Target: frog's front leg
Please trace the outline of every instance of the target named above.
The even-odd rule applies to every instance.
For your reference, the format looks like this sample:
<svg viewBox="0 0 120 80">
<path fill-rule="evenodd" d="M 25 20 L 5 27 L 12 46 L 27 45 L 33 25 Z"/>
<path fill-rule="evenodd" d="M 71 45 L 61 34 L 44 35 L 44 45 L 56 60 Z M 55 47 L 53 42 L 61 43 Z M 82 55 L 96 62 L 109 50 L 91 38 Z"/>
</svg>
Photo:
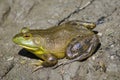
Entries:
<svg viewBox="0 0 120 80">
<path fill-rule="evenodd" d="M 50 67 L 55 65 L 55 63 L 56 65 L 58 61 L 56 57 L 50 53 L 45 53 L 47 54 L 43 54 L 39 57 L 44 61 L 40 64 L 44 67 Z"/>
<path fill-rule="evenodd" d="M 43 54 L 39 56 L 42 60 L 41 60 L 36 63 L 32 63 L 37 66 L 34 70 L 35 71 L 41 68 L 46 67 L 50 67 L 55 65 L 55 63 L 56 65 L 58 61 L 56 57 L 53 55 L 49 53 L 45 54 Z"/>
<path fill-rule="evenodd" d="M 77 39 L 72 40 L 70 44 L 68 46 L 66 50 L 66 56 L 68 59 L 79 60 L 80 61 L 85 59 L 92 55 L 95 51 L 99 43 L 99 39 L 98 39 L 97 35 L 91 35 L 93 36 L 89 36 L 83 39 L 84 40 L 80 40 L 81 38 L 79 40 L 79 37 L 75 38 Z"/>
</svg>

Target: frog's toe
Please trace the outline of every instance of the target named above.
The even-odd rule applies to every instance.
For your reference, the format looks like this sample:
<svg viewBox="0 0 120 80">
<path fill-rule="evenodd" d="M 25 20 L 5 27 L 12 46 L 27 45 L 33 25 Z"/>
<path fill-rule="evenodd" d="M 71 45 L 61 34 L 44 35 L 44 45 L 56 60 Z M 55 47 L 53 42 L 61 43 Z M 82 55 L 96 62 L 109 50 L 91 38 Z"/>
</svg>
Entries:
<svg viewBox="0 0 120 80">
<path fill-rule="evenodd" d="M 33 72 L 34 72 L 40 69 L 44 68 L 44 67 L 40 65 L 41 66 L 36 66 L 38 67 L 34 68 Z"/>
<path fill-rule="evenodd" d="M 31 63 L 33 65 L 38 66 L 42 66 L 43 61 L 41 60 L 39 60 L 39 61 Z"/>
</svg>

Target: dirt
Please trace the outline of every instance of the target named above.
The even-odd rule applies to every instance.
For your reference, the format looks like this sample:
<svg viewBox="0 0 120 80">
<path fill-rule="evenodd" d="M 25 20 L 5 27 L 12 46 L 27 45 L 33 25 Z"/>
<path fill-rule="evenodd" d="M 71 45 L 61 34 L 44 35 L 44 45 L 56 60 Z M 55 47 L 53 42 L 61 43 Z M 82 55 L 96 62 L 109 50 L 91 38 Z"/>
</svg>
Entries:
<svg viewBox="0 0 120 80">
<path fill-rule="evenodd" d="M 0 0 L 0 80 L 120 80 L 120 75 L 119 77 L 120 71 L 120 4 L 119 6 L 120 2 L 119 0 L 93 0 L 93 2 L 82 10 L 78 10 L 83 6 L 86 5 L 91 0 L 38 0 Z M 94 55 L 91 56 L 91 57 L 84 61 L 71 63 L 64 66 L 61 66 L 55 69 L 49 68 L 44 68 L 39 70 L 35 72 L 33 72 L 35 66 L 31 64 L 33 62 L 38 60 L 36 58 L 32 58 L 27 56 L 29 53 L 25 51 L 20 47 L 12 42 L 12 38 L 15 34 L 19 32 L 21 28 L 27 26 L 31 28 L 32 29 L 43 29 L 56 25 L 61 22 L 63 21 L 63 22 L 67 20 L 79 20 L 91 22 L 96 22 L 99 18 L 103 17 L 105 21 L 101 24 L 97 25 L 97 27 L 93 30 L 98 32 L 99 40 L 100 38 L 101 45 Z M 27 55 L 19 55 L 24 52 Z M 61 60 L 59 61 L 64 61 L 65 59 Z"/>
</svg>

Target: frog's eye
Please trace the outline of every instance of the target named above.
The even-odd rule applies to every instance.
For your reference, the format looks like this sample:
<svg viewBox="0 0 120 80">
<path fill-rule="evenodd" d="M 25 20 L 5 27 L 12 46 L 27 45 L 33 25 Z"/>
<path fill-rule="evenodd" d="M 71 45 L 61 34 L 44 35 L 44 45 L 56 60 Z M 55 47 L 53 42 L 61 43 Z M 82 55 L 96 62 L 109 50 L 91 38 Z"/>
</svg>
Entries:
<svg viewBox="0 0 120 80">
<path fill-rule="evenodd" d="M 32 34 L 30 33 L 25 33 L 27 34 L 23 34 L 23 37 L 26 39 L 28 39 L 32 37 Z"/>
<path fill-rule="evenodd" d="M 24 27 L 21 29 L 21 33 L 24 33 L 22 34 L 29 32 L 29 28 L 28 27 Z"/>
</svg>

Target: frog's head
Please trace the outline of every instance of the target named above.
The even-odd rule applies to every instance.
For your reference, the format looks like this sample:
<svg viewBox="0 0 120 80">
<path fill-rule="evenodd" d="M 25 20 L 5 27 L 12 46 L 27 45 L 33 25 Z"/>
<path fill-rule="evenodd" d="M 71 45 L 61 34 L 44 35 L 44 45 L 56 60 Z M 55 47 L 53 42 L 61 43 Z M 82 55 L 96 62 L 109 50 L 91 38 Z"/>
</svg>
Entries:
<svg viewBox="0 0 120 80">
<path fill-rule="evenodd" d="M 22 28 L 20 33 L 16 34 L 13 38 L 13 42 L 19 45 L 19 46 L 23 46 L 22 47 L 27 49 L 30 50 L 35 51 L 40 49 L 40 41 L 41 41 L 39 36 L 37 36 L 34 34 L 32 33 L 34 32 L 30 32 L 32 31 L 27 28 L 28 27 L 23 27 L 25 28 Z"/>
</svg>

